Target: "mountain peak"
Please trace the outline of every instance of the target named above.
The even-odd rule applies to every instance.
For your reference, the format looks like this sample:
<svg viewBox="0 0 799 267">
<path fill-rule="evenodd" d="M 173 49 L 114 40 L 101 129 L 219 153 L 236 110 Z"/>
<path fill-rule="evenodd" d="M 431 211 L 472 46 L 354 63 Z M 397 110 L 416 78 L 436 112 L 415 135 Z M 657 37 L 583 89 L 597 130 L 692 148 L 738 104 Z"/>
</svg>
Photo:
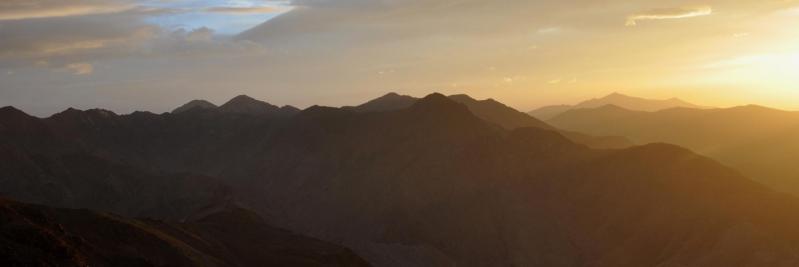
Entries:
<svg viewBox="0 0 799 267">
<path fill-rule="evenodd" d="M 221 108 L 238 106 L 247 105 L 261 105 L 266 104 L 271 106 L 271 105 L 263 101 L 258 100 L 246 95 L 239 95 L 231 99 L 220 107 Z"/>
<path fill-rule="evenodd" d="M 0 107 L 0 112 L 4 113 L 9 112 L 23 112 L 19 110 L 12 106 L 6 106 L 1 108 Z"/>
<path fill-rule="evenodd" d="M 60 119 L 73 117 L 80 116 L 83 112 L 82 110 L 71 107 L 70 107 L 60 112 L 52 115 L 50 118 L 56 119 Z"/>
<path fill-rule="evenodd" d="M 288 112 L 297 113 L 301 111 L 302 110 L 298 108 L 291 105 L 285 105 L 280 108 L 283 111 Z"/>
<path fill-rule="evenodd" d="M 0 118 L 24 117 L 30 117 L 30 115 L 26 114 L 26 113 L 12 106 L 6 106 L 1 108 L 0 109 Z"/>
<path fill-rule="evenodd" d="M 241 94 L 243 95 L 239 95 L 231 99 L 229 102 L 235 102 L 252 101 L 260 101 L 247 95 Z"/>
<path fill-rule="evenodd" d="M 22 111 L 11 106 L 8 106 L 0 108 L 0 132 L 9 129 L 6 127 L 24 127 L 21 125 L 28 125 L 33 124 L 38 122 L 38 118 L 29 115 Z"/>
<path fill-rule="evenodd" d="M 453 101 L 448 98 L 444 95 L 440 93 L 432 93 L 420 99 L 416 104 L 417 105 L 439 104 L 453 104 L 457 103 Z"/>
<path fill-rule="evenodd" d="M 397 94 L 397 93 L 392 92 L 382 96 L 369 101 L 354 108 L 355 111 L 362 112 L 379 112 L 384 111 L 397 110 L 407 108 L 413 105 L 417 100 L 416 98 L 410 96 Z"/>
<path fill-rule="evenodd" d="M 271 113 L 279 110 L 279 107 L 273 105 L 266 102 L 255 99 L 246 95 L 240 95 L 233 98 L 218 108 L 220 111 L 230 113 L 249 114 L 253 114 L 257 115 Z"/>
<path fill-rule="evenodd" d="M 172 113 L 176 113 L 175 114 L 184 112 L 195 109 L 203 110 L 214 109 L 218 107 L 216 105 L 205 100 L 193 100 L 173 110 Z"/>
<path fill-rule="evenodd" d="M 402 95 L 394 92 L 390 92 L 386 94 L 375 99 L 373 100 L 380 100 L 395 99 L 399 99 L 408 97 L 410 96 Z"/>
<path fill-rule="evenodd" d="M 57 121 L 66 122 L 70 121 L 73 122 L 80 122 L 99 121 L 112 120 L 119 116 L 112 111 L 101 109 L 96 109 L 82 110 L 70 107 L 62 112 L 55 114 L 48 118 L 49 119 Z"/>
<path fill-rule="evenodd" d="M 96 108 L 95 109 L 91 109 L 86 111 L 86 113 L 102 117 L 113 117 L 118 116 L 115 112 L 108 110 Z"/>
<path fill-rule="evenodd" d="M 469 113 L 468 108 L 464 105 L 453 100 L 440 93 L 433 93 L 417 101 L 413 104 L 412 109 L 419 111 L 464 111 Z"/>
<path fill-rule="evenodd" d="M 622 99 L 640 99 L 640 98 L 629 96 L 618 92 L 614 92 L 612 93 L 599 99 L 609 100 Z"/>
<path fill-rule="evenodd" d="M 372 100 L 373 101 L 391 101 L 395 100 L 409 98 L 409 97 L 413 98 L 411 96 L 403 95 L 392 92 L 379 97 Z"/>
<path fill-rule="evenodd" d="M 617 92 L 615 92 L 601 98 L 596 98 L 582 102 L 570 108 L 571 109 L 581 109 L 598 108 L 610 104 L 629 110 L 644 111 L 650 111 L 650 112 L 668 109 L 677 107 L 694 108 L 701 108 L 701 107 L 681 100 L 676 98 L 666 99 L 649 99 L 625 95 Z"/>
</svg>

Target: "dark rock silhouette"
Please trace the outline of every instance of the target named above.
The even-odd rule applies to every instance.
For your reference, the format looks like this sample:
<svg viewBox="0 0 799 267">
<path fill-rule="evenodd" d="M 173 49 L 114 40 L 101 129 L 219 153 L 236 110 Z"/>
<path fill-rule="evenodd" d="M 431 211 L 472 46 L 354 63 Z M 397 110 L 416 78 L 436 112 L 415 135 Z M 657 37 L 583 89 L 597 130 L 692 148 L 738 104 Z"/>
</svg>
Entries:
<svg viewBox="0 0 799 267">
<path fill-rule="evenodd" d="M 236 97 L 235 97 L 219 107 L 219 112 L 234 113 L 245 114 L 260 115 L 273 113 L 278 113 L 280 110 L 280 108 L 274 105 L 258 100 L 257 100 L 245 95 L 241 95 Z"/>
<path fill-rule="evenodd" d="M 292 106 L 288 106 L 279 107 L 260 100 L 255 99 L 246 95 L 240 95 L 233 98 L 221 106 L 217 107 L 217 106 L 205 100 L 193 100 L 175 109 L 170 113 L 177 114 L 184 113 L 190 111 L 198 112 L 207 111 L 216 111 L 222 113 L 245 115 L 284 117 L 294 115 L 300 112 L 301 110 Z"/>
<path fill-rule="evenodd" d="M 551 130 L 556 130 L 555 128 L 542 121 L 525 114 L 492 99 L 482 100 L 477 100 L 465 94 L 451 95 L 449 98 L 454 101 L 466 105 L 473 114 L 484 120 L 498 125 L 507 129 L 513 129 L 523 127 L 536 127 Z M 355 107 L 345 107 L 345 109 L 350 109 L 361 112 L 368 112 L 389 111 L 401 109 L 409 107 L 419 99 L 413 97 L 394 93 L 390 93 Z M 617 136 L 593 136 L 576 132 L 568 131 L 558 130 L 572 141 L 595 148 L 624 148 L 634 145 L 631 141 L 623 137 Z"/>
<path fill-rule="evenodd" d="M 205 100 L 193 100 L 173 110 L 172 113 L 180 113 L 188 111 L 194 109 L 207 110 L 212 109 L 216 109 L 217 107 L 216 105 Z"/>
<path fill-rule="evenodd" d="M 346 248 L 295 234 L 266 225 L 255 213 L 234 206 L 225 208 L 195 221 L 179 223 L 170 223 L 149 219 L 131 219 L 109 214 L 84 210 L 56 209 L 43 206 L 20 203 L 0 198 L 0 265 L 5 266 L 368 266 L 368 264 Z"/>
<path fill-rule="evenodd" d="M 414 97 L 405 95 L 400 95 L 396 93 L 392 92 L 385 95 L 369 101 L 353 108 L 354 109 L 360 112 L 369 112 L 390 111 L 394 110 L 403 109 L 409 107 L 415 103 L 418 99 Z"/>
<path fill-rule="evenodd" d="M 5 128 L 28 124 L 26 135 L 0 130 L 0 155 L 16 161 L 0 161 L 0 182 L 16 186 L 2 194 L 13 198 L 30 192 L 46 192 L 53 183 L 81 196 L 97 189 L 84 189 L 79 177 L 89 177 L 96 188 L 111 188 L 130 179 L 144 182 L 141 191 L 149 194 L 126 194 L 125 191 L 108 195 L 132 200 L 111 202 L 107 209 L 125 211 L 135 201 L 158 203 L 149 199 L 208 199 L 190 186 L 195 179 L 172 178 L 177 174 L 206 178 L 210 183 L 197 182 L 196 188 L 228 188 L 231 196 L 207 204 L 236 202 L 253 209 L 271 225 L 315 238 L 345 245 L 374 266 L 793 266 L 799 262 L 799 199 L 776 192 L 710 159 L 670 144 L 652 144 L 624 149 L 592 149 L 574 142 L 559 132 L 538 127 L 507 128 L 476 115 L 469 106 L 436 93 L 414 102 L 406 108 L 367 113 L 351 109 L 314 106 L 289 117 L 229 113 L 214 110 L 159 115 L 136 113 L 122 116 L 98 111 L 71 112 L 62 118 L 37 119 L 6 111 L 16 122 L 0 122 Z M 187 223 L 212 212 L 188 208 Z M 164 193 L 148 189 L 160 185 L 161 180 L 178 181 Z M 38 203 L 59 206 L 60 200 L 43 198 Z M 27 184 L 31 177 L 47 177 L 40 181 L 53 181 Z"/>
</svg>

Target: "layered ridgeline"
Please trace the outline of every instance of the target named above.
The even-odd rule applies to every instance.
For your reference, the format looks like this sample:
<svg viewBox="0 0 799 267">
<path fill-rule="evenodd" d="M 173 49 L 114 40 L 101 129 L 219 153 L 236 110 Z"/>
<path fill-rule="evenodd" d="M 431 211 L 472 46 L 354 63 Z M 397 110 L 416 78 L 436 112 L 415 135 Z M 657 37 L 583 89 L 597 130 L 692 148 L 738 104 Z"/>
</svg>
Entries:
<svg viewBox="0 0 799 267">
<path fill-rule="evenodd" d="M 78 153 L 158 174 L 187 173 L 208 177 L 230 189 L 231 198 L 257 211 L 267 223 L 301 234 L 345 245 L 372 264 L 380 266 L 795 266 L 799 261 L 799 200 L 766 188 L 717 163 L 677 146 L 658 144 L 611 150 L 596 150 L 576 143 L 547 127 L 506 128 L 475 115 L 475 110 L 437 93 L 412 102 L 410 106 L 376 112 L 314 106 L 291 116 L 228 113 L 215 108 L 160 115 L 141 113 L 122 115 L 96 111 L 81 112 L 90 117 L 65 124 L 23 116 L 0 116 L 2 144 L 20 158 L 56 158 L 65 154 Z M 39 174 L 43 164 L 35 161 L 32 166 L 6 163 L 2 183 L 23 183 L 17 175 Z M 44 182 L 15 187 L 44 192 L 53 183 L 69 189 L 74 184 L 56 174 L 48 174 Z M 27 193 L 2 189 L 9 198 Z"/>
<path fill-rule="evenodd" d="M 635 111 L 616 106 L 604 106 L 593 109 L 583 109 L 569 111 L 555 117 L 547 122 L 560 128 L 600 135 L 622 135 L 628 137 L 638 143 L 657 142 L 666 142 L 680 145 L 718 160 L 739 170 L 749 177 L 769 185 L 778 190 L 799 194 L 799 167 L 796 163 L 799 152 L 799 113 L 756 106 L 745 106 L 729 108 L 713 109 L 676 108 L 653 112 Z"/>
<path fill-rule="evenodd" d="M 0 109 L 0 195 L 22 201 L 67 208 L 85 208 L 90 210 L 59 209 L 0 199 L 0 266 L 368 266 L 364 260 L 344 247 L 291 233 L 271 226 L 253 212 L 237 206 L 230 188 L 215 177 L 184 171 L 190 168 L 174 162 L 191 163 L 204 156 L 202 149 L 192 148 L 208 142 L 225 142 L 226 134 L 215 127 L 246 126 L 261 120 L 254 115 L 229 114 L 224 117 L 200 114 L 201 109 L 186 111 L 195 115 L 177 118 L 169 114 L 162 115 L 140 112 L 123 116 L 102 110 L 81 111 L 70 109 L 46 119 L 36 118 L 10 107 Z M 127 216 L 144 217 L 149 219 L 131 219 Z M 205 123 L 217 124 L 206 129 Z"/>
<path fill-rule="evenodd" d="M 245 95 L 240 95 L 230 100 L 221 106 L 217 107 L 216 105 L 205 100 L 193 100 L 173 110 L 172 113 L 177 114 L 194 110 L 217 110 L 223 113 L 243 114 L 273 116 L 292 116 L 300 111 L 298 108 L 288 105 L 281 107 L 276 106 L 266 102 L 255 99 Z"/>
<path fill-rule="evenodd" d="M 633 145 L 631 141 L 624 137 L 618 136 L 592 136 L 577 132 L 557 129 L 540 120 L 518 111 L 493 99 L 477 100 L 465 94 L 450 95 L 448 98 L 456 102 L 463 104 L 476 116 L 488 122 L 493 123 L 506 129 L 511 130 L 523 127 L 535 127 L 550 130 L 557 131 L 572 141 L 595 148 L 622 148 L 629 147 Z M 349 109 L 361 112 L 373 112 L 397 110 L 407 108 L 413 105 L 419 99 L 411 96 L 390 93 L 360 105 L 352 107 L 345 107 L 345 109 Z"/>
<path fill-rule="evenodd" d="M 655 99 L 649 99 L 630 96 L 618 93 L 614 93 L 600 98 L 595 98 L 581 102 L 575 105 L 561 105 L 545 106 L 529 112 L 528 114 L 536 118 L 543 120 L 549 120 L 563 113 L 571 110 L 588 109 L 596 108 L 608 105 L 612 105 L 631 110 L 644 111 L 648 111 L 652 112 L 662 110 L 673 108 L 691 108 L 700 109 L 707 108 L 693 104 L 677 98 L 663 99 L 665 100 Z"/>
</svg>

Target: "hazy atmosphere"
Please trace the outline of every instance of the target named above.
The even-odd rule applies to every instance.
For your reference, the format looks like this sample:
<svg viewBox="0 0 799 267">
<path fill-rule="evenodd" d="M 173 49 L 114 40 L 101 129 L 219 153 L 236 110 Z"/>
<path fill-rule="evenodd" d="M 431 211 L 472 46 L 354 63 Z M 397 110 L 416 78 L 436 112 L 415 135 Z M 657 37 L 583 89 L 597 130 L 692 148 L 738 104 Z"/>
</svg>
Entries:
<svg viewBox="0 0 799 267">
<path fill-rule="evenodd" d="M 799 68 L 799 38 L 794 29 L 799 27 L 799 9 L 793 0 L 623 1 L 593 1 L 363 0 L 254 1 L 238 0 L 179 1 L 5 0 L 0 7 L 0 105 L 14 105 L 42 117 L 70 107 L 100 107 L 124 113 L 136 110 L 166 111 L 190 99 L 207 99 L 219 104 L 235 95 L 246 94 L 275 103 L 306 107 L 313 104 L 336 106 L 356 104 L 391 91 L 421 96 L 433 91 L 494 98 L 523 111 L 553 103 L 575 103 L 582 99 L 618 92 L 652 98 L 679 97 L 709 106 L 728 106 L 754 103 L 786 109 L 799 109 L 799 82 L 793 70 Z"/>
<path fill-rule="evenodd" d="M 527 266 L 580 267 L 799 267 L 799 0 L 237 0 L 0 0 L 0 266 L 137 267 L 148 266 L 203 267 L 318 266 L 366 267 Z"/>
</svg>

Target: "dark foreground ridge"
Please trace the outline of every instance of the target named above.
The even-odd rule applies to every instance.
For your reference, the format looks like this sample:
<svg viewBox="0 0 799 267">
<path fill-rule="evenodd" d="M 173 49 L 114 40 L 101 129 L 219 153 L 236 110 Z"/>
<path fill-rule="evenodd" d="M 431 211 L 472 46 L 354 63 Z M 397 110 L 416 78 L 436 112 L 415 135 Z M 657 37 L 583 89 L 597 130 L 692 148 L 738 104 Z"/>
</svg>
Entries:
<svg viewBox="0 0 799 267">
<path fill-rule="evenodd" d="M 24 204 L 0 198 L 0 265 L 5 266 L 369 266 L 366 262 L 347 249 L 332 244 L 298 235 L 266 225 L 256 214 L 241 208 L 229 207 L 194 221 L 182 223 L 170 223 L 149 219 L 129 219 L 114 215 L 84 210 L 58 209 L 36 205 Z"/>
</svg>

